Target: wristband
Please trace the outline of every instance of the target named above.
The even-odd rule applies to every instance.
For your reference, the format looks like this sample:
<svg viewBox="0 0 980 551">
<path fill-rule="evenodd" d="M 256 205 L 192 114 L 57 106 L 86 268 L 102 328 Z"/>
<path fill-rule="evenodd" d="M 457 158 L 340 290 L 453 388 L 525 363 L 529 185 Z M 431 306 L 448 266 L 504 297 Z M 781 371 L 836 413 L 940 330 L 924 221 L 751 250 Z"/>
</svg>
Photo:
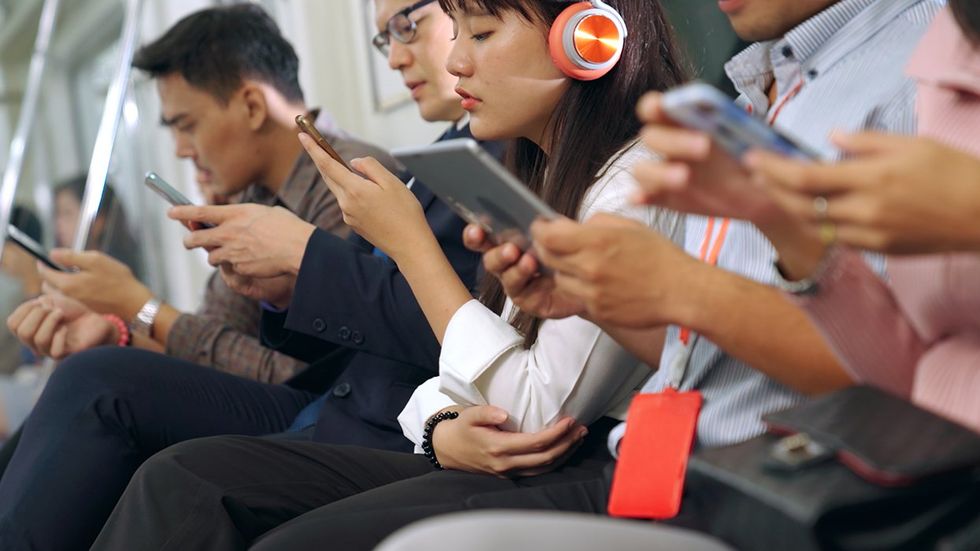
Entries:
<svg viewBox="0 0 980 551">
<path fill-rule="evenodd" d="M 455 411 L 444 411 L 434 415 L 427 420 L 424 427 L 423 436 L 423 440 L 421 446 L 425 456 L 437 470 L 443 470 L 442 466 L 436 458 L 435 451 L 432 445 L 432 436 L 435 428 L 440 422 L 450 419 L 455 419 L 459 416 L 459 412 Z"/>
<path fill-rule="evenodd" d="M 131 333 L 127 325 L 119 316 L 112 314 L 106 314 L 102 316 L 115 326 L 119 334 L 119 341 L 115 344 L 122 347 L 131 345 Z"/>
</svg>

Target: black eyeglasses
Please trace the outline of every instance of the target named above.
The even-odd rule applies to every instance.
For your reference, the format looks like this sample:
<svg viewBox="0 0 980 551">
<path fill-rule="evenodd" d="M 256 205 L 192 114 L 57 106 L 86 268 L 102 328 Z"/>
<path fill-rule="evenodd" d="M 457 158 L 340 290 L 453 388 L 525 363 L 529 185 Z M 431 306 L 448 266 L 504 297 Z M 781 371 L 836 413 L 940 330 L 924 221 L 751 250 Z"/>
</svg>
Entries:
<svg viewBox="0 0 980 551">
<path fill-rule="evenodd" d="M 434 2 L 436 0 L 421 0 L 401 10 L 388 19 L 384 30 L 376 35 L 372 38 L 372 45 L 383 55 L 387 57 L 390 49 L 390 40 L 393 38 L 399 42 L 405 44 L 409 44 L 415 39 L 417 31 L 417 22 L 408 17 L 411 13 Z"/>
</svg>

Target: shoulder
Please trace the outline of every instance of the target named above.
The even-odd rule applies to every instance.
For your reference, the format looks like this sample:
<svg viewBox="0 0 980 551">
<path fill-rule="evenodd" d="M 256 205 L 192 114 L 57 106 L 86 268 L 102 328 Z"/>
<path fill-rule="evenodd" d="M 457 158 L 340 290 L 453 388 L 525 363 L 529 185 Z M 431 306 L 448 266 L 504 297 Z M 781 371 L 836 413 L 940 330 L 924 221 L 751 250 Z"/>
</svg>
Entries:
<svg viewBox="0 0 980 551">
<path fill-rule="evenodd" d="M 682 236 L 682 215 L 667 209 L 637 205 L 633 200 L 637 190 L 636 183 L 632 173 L 633 168 L 636 164 L 644 162 L 658 162 L 660 157 L 648 149 L 638 140 L 634 140 L 611 157 L 599 173 L 599 177 L 586 194 L 580 213 L 579 220 L 583 221 L 600 212 L 610 213 L 641 222 L 676 241 Z"/>
</svg>

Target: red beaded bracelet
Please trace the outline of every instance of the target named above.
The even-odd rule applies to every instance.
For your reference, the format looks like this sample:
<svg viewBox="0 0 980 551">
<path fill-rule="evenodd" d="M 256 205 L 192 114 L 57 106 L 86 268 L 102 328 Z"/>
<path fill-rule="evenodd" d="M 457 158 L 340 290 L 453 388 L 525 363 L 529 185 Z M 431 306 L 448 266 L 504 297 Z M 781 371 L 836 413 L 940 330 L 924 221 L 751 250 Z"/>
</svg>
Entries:
<svg viewBox="0 0 980 551">
<path fill-rule="evenodd" d="M 131 334 L 127 325 L 119 316 L 112 314 L 104 314 L 102 317 L 114 325 L 119 333 L 119 341 L 117 342 L 117 346 L 129 346 L 131 342 Z"/>
</svg>

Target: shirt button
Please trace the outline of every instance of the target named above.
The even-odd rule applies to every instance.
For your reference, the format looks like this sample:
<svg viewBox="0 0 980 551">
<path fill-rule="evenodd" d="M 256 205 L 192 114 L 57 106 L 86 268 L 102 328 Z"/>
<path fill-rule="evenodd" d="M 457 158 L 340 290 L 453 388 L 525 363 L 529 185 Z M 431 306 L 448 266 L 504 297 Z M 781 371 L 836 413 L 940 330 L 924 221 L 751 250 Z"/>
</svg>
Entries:
<svg viewBox="0 0 980 551">
<path fill-rule="evenodd" d="M 342 326 L 338 331 L 338 336 L 341 340 L 346 341 L 350 340 L 351 335 L 351 331 L 347 326 Z"/>
<path fill-rule="evenodd" d="M 324 331 L 326 329 L 327 325 L 322 318 L 316 318 L 313 322 L 313 327 L 315 331 L 319 333 Z"/>
<path fill-rule="evenodd" d="M 355 330 L 351 334 L 351 339 L 354 344 L 358 345 L 362 345 L 364 342 L 364 337 L 360 332 Z"/>
<path fill-rule="evenodd" d="M 817 78 L 819 74 L 818 70 L 814 69 L 810 69 L 807 73 L 808 77 L 811 79 L 815 79 Z"/>
<path fill-rule="evenodd" d="M 782 48 L 781 52 L 784 57 L 788 58 L 792 58 L 793 56 L 793 50 L 791 46 L 787 45 Z"/>
<path fill-rule="evenodd" d="M 335 397 L 342 398 L 348 396 L 352 390 L 350 385 L 346 382 L 342 382 L 333 388 L 332 393 Z"/>
</svg>

